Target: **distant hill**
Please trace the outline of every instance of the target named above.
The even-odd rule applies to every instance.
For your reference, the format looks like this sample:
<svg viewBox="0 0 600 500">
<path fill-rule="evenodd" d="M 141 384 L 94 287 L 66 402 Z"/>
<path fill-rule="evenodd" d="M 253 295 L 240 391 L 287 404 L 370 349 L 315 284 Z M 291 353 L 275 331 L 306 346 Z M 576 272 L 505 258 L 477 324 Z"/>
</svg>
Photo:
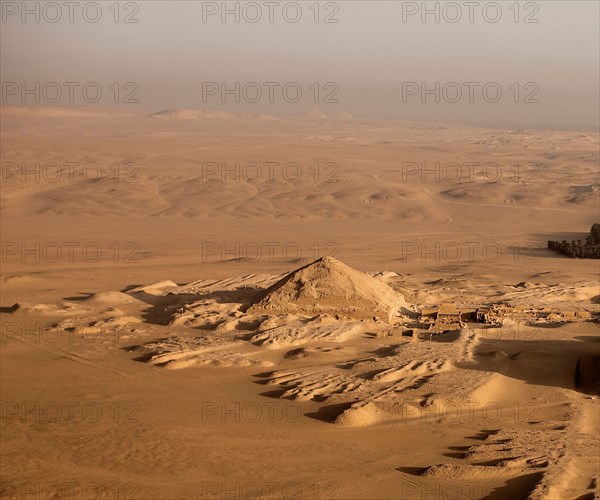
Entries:
<svg viewBox="0 0 600 500">
<path fill-rule="evenodd" d="M 328 116 L 316 106 L 311 108 L 304 113 L 302 117 L 306 119 L 310 119 L 319 120 L 326 119 L 329 117 Z"/>
</svg>

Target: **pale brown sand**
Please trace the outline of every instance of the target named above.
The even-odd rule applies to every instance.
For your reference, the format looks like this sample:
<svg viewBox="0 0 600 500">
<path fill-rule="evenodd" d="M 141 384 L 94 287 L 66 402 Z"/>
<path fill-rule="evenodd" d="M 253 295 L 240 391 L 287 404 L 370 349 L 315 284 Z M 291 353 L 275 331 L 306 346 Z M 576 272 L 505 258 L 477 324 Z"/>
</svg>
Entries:
<svg viewBox="0 0 600 500">
<path fill-rule="evenodd" d="M 177 110 L 151 117 L 119 112 L 2 109 L 2 162 L 95 162 L 104 168 L 98 182 L 65 175 L 57 182 L 21 180 L 19 173 L 2 180 L 2 240 L 5 252 L 2 264 L 2 488 L 7 499 L 33 487 L 50 496 L 52 487 L 73 488 L 78 498 L 100 485 L 105 493 L 118 489 L 121 498 L 254 498 L 291 498 L 300 490 L 302 498 L 589 498 L 598 497 L 598 325 L 591 322 L 531 326 L 507 322 L 501 329 L 473 325 L 443 342 L 416 341 L 401 336 L 418 304 L 509 302 L 516 305 L 598 311 L 598 262 L 571 260 L 544 250 L 546 240 L 581 238 L 598 218 L 598 135 L 551 131 L 520 134 L 464 127 L 322 118 L 312 109 L 306 118 L 287 119 Z M 302 167 L 303 178 L 293 184 L 279 173 L 257 182 L 206 177 L 201 162 L 295 162 Z M 496 162 L 503 167 L 501 182 L 488 183 L 478 173 L 471 183 L 451 182 L 449 170 L 440 179 L 402 174 L 402 162 L 436 162 Z M 300 302 L 286 287 L 264 307 L 250 306 L 288 272 L 330 254 L 352 268 L 335 265 L 337 278 L 310 275 L 295 282 Z M 120 170 L 116 183 L 110 165 L 130 161 L 140 165 L 133 182 L 124 182 L 131 170 Z M 539 171 L 524 170 L 516 183 L 509 165 L 539 162 Z M 92 243 L 103 252 L 96 263 L 83 259 L 81 248 Z M 314 179 L 314 162 L 335 162 L 338 171 L 322 169 Z M 451 252 L 460 246 L 464 254 L 457 260 Z M 51 262 L 57 244 L 62 258 Z M 579 359 L 579 385 L 573 384 Z M 23 255 L 20 244 L 35 251 Z"/>
</svg>

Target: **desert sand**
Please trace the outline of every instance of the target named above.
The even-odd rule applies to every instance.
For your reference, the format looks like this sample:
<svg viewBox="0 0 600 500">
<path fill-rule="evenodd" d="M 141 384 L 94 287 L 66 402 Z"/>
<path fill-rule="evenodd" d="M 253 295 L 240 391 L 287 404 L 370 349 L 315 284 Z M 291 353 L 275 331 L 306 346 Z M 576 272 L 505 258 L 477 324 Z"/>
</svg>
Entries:
<svg viewBox="0 0 600 500">
<path fill-rule="evenodd" d="M 196 110 L 148 111 L 2 107 L 2 236 L 1 305 L 2 498 L 237 499 L 425 499 L 565 499 L 600 498 L 600 347 L 599 338 L 600 288 L 598 260 L 568 258 L 546 249 L 546 241 L 581 239 L 599 219 L 599 134 L 551 130 L 495 130 L 458 125 L 357 119 L 346 113 L 331 118 L 317 108 L 294 118 Z M 432 330 L 424 310 L 482 309 L 495 304 L 507 309 L 493 323 L 461 318 L 459 328 Z"/>
</svg>

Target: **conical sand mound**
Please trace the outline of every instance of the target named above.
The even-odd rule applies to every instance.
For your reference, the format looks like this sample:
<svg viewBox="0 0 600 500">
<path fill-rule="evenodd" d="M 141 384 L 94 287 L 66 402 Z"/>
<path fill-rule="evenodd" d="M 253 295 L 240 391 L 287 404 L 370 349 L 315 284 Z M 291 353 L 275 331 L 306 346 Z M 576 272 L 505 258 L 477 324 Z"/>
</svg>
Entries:
<svg viewBox="0 0 600 500">
<path fill-rule="evenodd" d="M 318 120 L 327 119 L 328 117 L 326 114 L 317 107 L 312 107 L 303 114 L 303 118 L 308 119 Z"/>
<path fill-rule="evenodd" d="M 309 314 L 327 313 L 346 317 L 361 318 L 372 318 L 376 316 L 384 320 L 390 321 L 400 307 L 405 304 L 403 296 L 378 279 L 349 267 L 332 257 L 324 257 L 289 274 L 260 294 L 250 309 L 250 312 L 267 312 Z"/>
</svg>

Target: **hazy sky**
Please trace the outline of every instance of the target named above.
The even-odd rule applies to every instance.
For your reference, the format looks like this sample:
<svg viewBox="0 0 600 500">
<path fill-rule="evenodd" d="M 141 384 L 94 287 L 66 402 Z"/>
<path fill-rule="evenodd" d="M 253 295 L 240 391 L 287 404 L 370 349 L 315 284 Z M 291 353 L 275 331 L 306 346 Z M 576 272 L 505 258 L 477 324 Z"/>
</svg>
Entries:
<svg viewBox="0 0 600 500">
<path fill-rule="evenodd" d="M 322 1 L 224 2 L 179 1 L 97 2 L 14 2 L 2 0 L 1 55 L 3 104 L 36 104 L 35 83 L 40 83 L 40 104 L 69 104 L 69 91 L 63 82 L 72 82 L 74 105 L 110 105 L 114 99 L 133 109 L 204 108 L 275 114 L 301 114 L 315 104 L 329 115 L 345 111 L 360 117 L 386 117 L 449 121 L 511 127 L 597 127 L 599 118 L 599 1 L 483 2 Z M 91 103 L 99 87 L 104 97 L 96 104 Z M 86 95 L 82 96 L 82 85 L 91 82 Z M 140 103 L 123 103 L 128 95 Z M 222 84 L 234 92 L 224 95 Z M 56 87 L 55 81 L 63 93 L 57 98 Z M 299 88 L 303 97 L 294 103 Z M 235 84 L 239 82 L 239 104 Z"/>
</svg>

